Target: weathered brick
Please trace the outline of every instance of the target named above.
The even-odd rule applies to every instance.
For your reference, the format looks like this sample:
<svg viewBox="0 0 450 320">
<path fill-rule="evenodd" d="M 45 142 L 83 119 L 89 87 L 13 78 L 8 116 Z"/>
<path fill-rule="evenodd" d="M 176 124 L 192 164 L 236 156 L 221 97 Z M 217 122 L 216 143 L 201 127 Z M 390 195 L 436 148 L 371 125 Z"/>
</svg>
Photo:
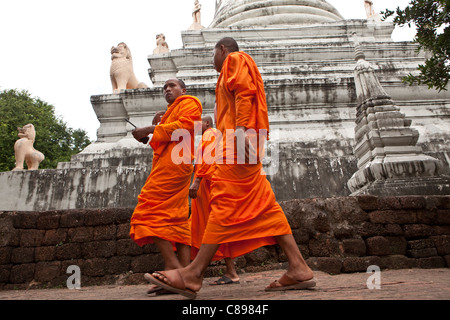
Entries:
<svg viewBox="0 0 450 320">
<path fill-rule="evenodd" d="M 303 229 L 296 229 L 292 230 L 294 238 L 295 239 L 297 244 L 305 244 L 309 243 L 309 235 L 307 231 Z"/>
<path fill-rule="evenodd" d="M 85 259 L 98 258 L 105 258 L 114 256 L 116 253 L 116 242 L 114 241 L 99 241 L 95 242 L 90 242 L 81 244 L 82 252 L 82 254 Z"/>
<path fill-rule="evenodd" d="M 34 280 L 38 282 L 48 282 L 60 276 L 61 270 L 61 262 L 57 261 L 52 261 L 54 262 L 38 262 L 35 267 L 35 275 Z"/>
<path fill-rule="evenodd" d="M 14 228 L 15 213 L 0 213 L 0 247 L 7 246 L 18 246 L 20 241 L 20 236 L 18 230 Z"/>
<path fill-rule="evenodd" d="M 143 253 L 143 248 L 138 246 L 133 240 L 129 239 L 122 239 L 117 241 L 117 255 L 129 256 L 133 256 L 140 255 Z"/>
<path fill-rule="evenodd" d="M 377 210 L 378 208 L 378 197 L 370 195 L 365 195 L 361 196 L 357 196 L 358 203 L 361 209 L 366 211 L 370 211 Z"/>
<path fill-rule="evenodd" d="M 405 197 L 399 197 L 399 201 L 402 209 L 422 209 L 426 207 L 426 201 L 425 197 L 421 196 L 407 196 Z"/>
<path fill-rule="evenodd" d="M 418 240 L 408 241 L 408 246 L 407 255 L 414 258 L 425 258 L 430 257 L 437 256 L 437 251 L 435 247 L 435 242 L 431 239 L 422 239 Z"/>
<path fill-rule="evenodd" d="M 418 211 L 417 212 L 417 223 L 422 224 L 429 224 L 431 225 L 436 224 L 438 215 L 437 211 L 430 211 L 424 210 L 420 210 Z"/>
<path fill-rule="evenodd" d="M 84 263 L 82 267 L 80 267 L 81 275 L 84 276 L 102 276 L 106 275 L 106 267 L 108 260 L 104 258 L 95 258 L 91 259 L 87 259 Z"/>
<path fill-rule="evenodd" d="M 95 241 L 108 240 L 115 240 L 116 236 L 116 226 L 114 225 L 106 225 L 102 226 L 99 226 L 93 227 L 93 240 Z"/>
<path fill-rule="evenodd" d="M 401 204 L 399 200 L 399 197 L 379 197 L 378 200 L 378 209 L 381 210 L 393 210 L 391 209 L 397 210 L 402 208 Z"/>
<path fill-rule="evenodd" d="M 93 226 L 106 225 L 113 224 L 115 218 L 113 213 L 107 210 L 103 209 L 101 210 L 92 210 L 86 214 L 85 213 L 84 222 L 86 226 Z"/>
<path fill-rule="evenodd" d="M 44 238 L 41 245 L 46 246 L 55 245 L 63 243 L 67 241 L 67 229 L 63 229 L 59 228 L 60 229 L 56 229 L 46 230 Z"/>
<path fill-rule="evenodd" d="M 366 253 L 366 246 L 364 240 L 360 239 L 344 239 L 342 242 L 343 247 L 345 255 L 364 256 Z"/>
<path fill-rule="evenodd" d="M 14 227 L 18 229 L 36 229 L 37 225 L 37 221 L 39 214 L 34 212 L 18 212 L 14 217 Z"/>
<path fill-rule="evenodd" d="M 448 196 L 443 196 L 439 197 L 440 201 L 439 207 L 442 208 L 446 209 L 450 209 L 450 195 L 446 195 Z"/>
<path fill-rule="evenodd" d="M 385 224 L 384 227 L 384 233 L 379 235 L 388 236 L 400 236 L 404 234 L 402 227 L 398 224 Z"/>
<path fill-rule="evenodd" d="M 34 261 L 34 254 L 35 248 L 31 247 L 19 247 L 13 249 L 11 255 L 11 262 L 14 264 L 24 264 L 29 263 Z"/>
<path fill-rule="evenodd" d="M 375 236 L 377 237 L 373 237 L 366 239 L 366 241 L 367 251 L 368 255 L 381 256 L 390 254 L 390 245 L 388 240 L 384 237 L 380 236 Z"/>
<path fill-rule="evenodd" d="M 414 268 L 415 266 L 415 260 L 411 258 L 409 258 L 403 255 L 391 255 L 387 256 L 384 256 L 380 257 L 381 261 L 380 267 L 382 268 L 397 269 L 401 269 Z"/>
<path fill-rule="evenodd" d="M 331 274 L 340 274 L 341 272 L 342 267 L 342 263 L 339 258 L 331 257 L 314 257 L 310 258 L 306 261 L 310 268 L 314 270 L 316 270 L 324 272 Z"/>
<path fill-rule="evenodd" d="M 253 251 L 245 256 L 247 263 L 247 265 L 259 265 L 268 261 L 271 257 L 271 256 L 267 248 L 263 247 L 262 247 Z"/>
<path fill-rule="evenodd" d="M 415 211 L 399 210 L 384 210 L 382 211 L 374 211 L 369 213 L 370 220 L 372 223 L 393 224 L 408 224 L 417 222 L 417 215 Z"/>
<path fill-rule="evenodd" d="M 131 262 L 131 270 L 135 273 L 143 273 L 150 272 L 156 270 L 161 270 L 164 268 L 164 264 L 163 260 L 161 256 L 156 254 L 148 254 L 146 255 L 141 255 L 133 258 Z"/>
<path fill-rule="evenodd" d="M 11 259 L 12 248 L 10 247 L 0 247 L 0 265 L 5 265 L 10 263 Z"/>
<path fill-rule="evenodd" d="M 130 239 L 130 224 L 128 223 L 125 223 L 117 225 L 116 236 L 117 239 Z"/>
<path fill-rule="evenodd" d="M 418 258 L 424 258 L 437 256 L 437 252 L 436 248 L 425 248 L 423 249 L 419 249 L 407 250 L 407 256 L 409 256 L 417 259 Z"/>
<path fill-rule="evenodd" d="M 55 259 L 56 246 L 42 246 L 44 247 L 39 247 L 35 248 L 35 260 L 36 262 L 45 261 L 51 261 Z"/>
<path fill-rule="evenodd" d="M 34 278 L 35 264 L 19 264 L 21 265 L 16 265 L 11 268 L 10 281 L 13 284 L 20 284 L 28 282 L 33 280 Z"/>
<path fill-rule="evenodd" d="M 82 256 L 81 244 L 77 243 L 65 243 L 67 244 L 58 245 L 56 246 L 55 255 L 56 259 L 61 260 L 68 260 L 81 258 Z"/>
<path fill-rule="evenodd" d="M 408 238 L 429 237 L 435 235 L 434 227 L 433 229 L 430 225 L 420 224 L 411 224 L 409 225 L 404 225 L 403 228 L 405 237 Z"/>
<path fill-rule="evenodd" d="M 437 250 L 437 253 L 442 256 L 450 254 L 450 235 L 444 235 L 442 236 L 436 236 L 431 238 L 433 241 Z"/>
<path fill-rule="evenodd" d="M 446 262 L 445 261 L 442 257 L 438 256 L 434 256 L 436 257 L 431 257 L 419 259 L 416 260 L 416 263 L 417 267 L 422 268 L 443 268 L 446 266 Z"/>
<path fill-rule="evenodd" d="M 406 254 L 407 246 L 407 242 L 405 238 L 401 236 L 387 236 L 386 239 L 388 240 L 390 249 L 390 254 L 393 255 L 404 255 Z"/>
<path fill-rule="evenodd" d="M 311 239 L 309 243 L 309 247 L 310 255 L 316 257 L 325 257 L 335 255 L 339 255 L 342 253 L 341 250 L 339 246 L 339 242 L 335 239 L 330 237 L 322 237 L 318 239 Z"/>
<path fill-rule="evenodd" d="M 443 256 L 443 257 L 446 264 L 446 267 L 450 268 L 450 255 L 447 255 Z"/>
<path fill-rule="evenodd" d="M 68 228 L 79 227 L 84 225 L 84 219 L 85 211 L 81 210 L 79 211 L 69 211 L 62 215 L 61 214 L 60 222 L 60 226 L 63 227 Z"/>
<path fill-rule="evenodd" d="M 85 242 L 89 242 L 94 240 L 93 233 L 93 227 L 79 227 L 75 228 L 70 228 L 68 231 L 68 239 L 72 242 L 81 242 L 81 243 Z"/>
<path fill-rule="evenodd" d="M 42 230 L 29 229 L 25 229 L 20 231 L 20 246 L 27 247 L 36 247 L 40 246 L 44 237 L 46 231 Z"/>
<path fill-rule="evenodd" d="M 40 213 L 37 219 L 37 229 L 43 230 L 50 229 L 55 229 L 59 228 L 60 215 L 56 212 L 42 212 L 44 213 Z"/>
<path fill-rule="evenodd" d="M 9 283 L 10 278 L 11 266 L 12 265 L 0 265 L 0 283 Z"/>
<path fill-rule="evenodd" d="M 359 235 L 365 238 L 375 236 L 391 236 L 402 235 L 405 233 L 404 232 L 402 228 L 399 224 L 384 224 L 378 223 L 364 222 L 359 228 Z"/>
<path fill-rule="evenodd" d="M 411 240 L 407 242 L 407 248 L 409 249 L 416 250 L 428 248 L 433 248 L 435 247 L 435 243 L 433 239 L 429 238 L 431 239 L 426 238 L 428 239 L 425 239 Z"/>
<path fill-rule="evenodd" d="M 443 209 L 437 211 L 437 215 L 436 217 L 435 224 L 448 225 L 450 225 L 450 209 Z"/>
<path fill-rule="evenodd" d="M 130 271 L 131 262 L 132 258 L 128 256 L 116 256 L 110 258 L 106 266 L 106 270 L 107 274 L 119 274 L 124 273 Z"/>
<path fill-rule="evenodd" d="M 116 224 L 121 224 L 125 223 L 129 225 L 131 218 L 131 217 L 133 213 L 133 209 L 125 208 L 118 208 L 113 210 L 115 211 L 113 212 L 114 216 L 114 220 Z"/>
<path fill-rule="evenodd" d="M 381 265 L 381 261 L 380 257 L 372 256 L 368 256 L 364 257 L 347 257 L 343 259 L 342 270 L 342 272 L 346 273 L 361 272 L 366 272 L 368 267 L 372 265 L 376 265 L 379 266 Z"/>
</svg>

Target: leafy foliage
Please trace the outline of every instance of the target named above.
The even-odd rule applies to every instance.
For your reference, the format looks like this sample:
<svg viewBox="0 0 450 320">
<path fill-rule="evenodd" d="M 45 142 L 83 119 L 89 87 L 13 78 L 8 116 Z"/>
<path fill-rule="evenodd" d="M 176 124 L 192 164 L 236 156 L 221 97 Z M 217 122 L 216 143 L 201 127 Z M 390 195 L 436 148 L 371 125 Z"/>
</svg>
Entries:
<svg viewBox="0 0 450 320">
<path fill-rule="evenodd" d="M 33 147 L 45 155 L 45 159 L 39 166 L 40 169 L 51 168 L 56 168 L 58 162 L 70 161 L 71 156 L 81 151 L 91 143 L 85 131 L 80 129 L 75 129 L 69 128 L 65 122 L 55 116 L 54 107 L 43 101 L 38 98 L 34 98 L 26 91 L 18 91 L 13 89 L 11 90 L 0 91 L 0 171 L 7 171 L 12 170 L 15 166 L 14 145 L 18 138 L 18 128 L 30 123 L 34 124 L 36 131 L 36 139 Z"/>
<path fill-rule="evenodd" d="M 414 41 L 419 44 L 419 50 L 423 49 L 431 53 L 431 57 L 426 60 L 425 64 L 419 66 L 420 74 L 417 76 L 410 74 L 403 80 L 411 85 L 416 84 L 426 84 L 430 88 L 435 88 L 441 91 L 446 89 L 450 76 L 450 0 L 439 0 L 435 1 L 429 0 L 412 0 L 406 8 L 402 10 L 398 6 L 395 11 L 387 10 L 382 13 L 384 19 L 394 16 L 393 24 L 398 26 L 413 25 L 417 26 L 417 32 Z"/>
</svg>

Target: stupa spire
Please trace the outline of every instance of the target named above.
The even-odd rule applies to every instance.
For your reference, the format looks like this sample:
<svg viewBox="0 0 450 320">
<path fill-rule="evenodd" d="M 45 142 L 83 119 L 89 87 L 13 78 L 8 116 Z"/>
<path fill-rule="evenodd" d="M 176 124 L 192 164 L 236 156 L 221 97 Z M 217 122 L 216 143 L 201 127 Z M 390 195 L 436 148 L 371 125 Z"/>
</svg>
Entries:
<svg viewBox="0 0 450 320">
<path fill-rule="evenodd" d="M 210 27 L 248 26 L 292 25 L 322 23 L 342 20 L 344 19 L 336 9 L 325 0 L 271 0 L 267 1 L 255 0 L 216 0 L 216 11 L 214 19 Z"/>
</svg>

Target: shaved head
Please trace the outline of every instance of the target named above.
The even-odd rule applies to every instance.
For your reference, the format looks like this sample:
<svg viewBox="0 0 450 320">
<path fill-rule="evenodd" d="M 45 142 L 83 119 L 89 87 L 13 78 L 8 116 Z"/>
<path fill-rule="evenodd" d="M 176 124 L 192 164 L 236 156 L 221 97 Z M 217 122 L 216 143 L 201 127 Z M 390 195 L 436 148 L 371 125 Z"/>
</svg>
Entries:
<svg viewBox="0 0 450 320">
<path fill-rule="evenodd" d="M 217 42 L 215 48 L 219 48 L 223 45 L 229 52 L 235 52 L 239 51 L 239 47 L 237 43 L 233 38 L 229 37 L 226 37 Z"/>
<path fill-rule="evenodd" d="M 225 60 L 230 53 L 237 52 L 239 51 L 239 47 L 237 43 L 234 39 L 229 37 L 225 37 L 218 41 L 214 49 L 213 60 L 213 64 L 216 71 L 221 72 L 222 67 Z"/>
<path fill-rule="evenodd" d="M 202 118 L 202 133 L 204 133 L 207 129 L 215 127 L 214 126 L 213 120 L 211 116 L 205 116 L 203 117 Z"/>
</svg>

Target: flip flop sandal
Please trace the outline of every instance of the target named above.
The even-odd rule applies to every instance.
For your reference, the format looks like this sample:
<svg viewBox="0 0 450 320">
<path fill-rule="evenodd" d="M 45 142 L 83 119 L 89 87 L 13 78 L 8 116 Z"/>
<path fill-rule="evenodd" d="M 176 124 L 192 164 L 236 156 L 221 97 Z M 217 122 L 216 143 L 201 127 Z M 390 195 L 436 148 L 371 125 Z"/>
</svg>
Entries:
<svg viewBox="0 0 450 320">
<path fill-rule="evenodd" d="M 147 294 L 151 294 L 156 293 L 164 289 L 160 287 L 159 287 L 155 285 L 153 286 L 147 290 Z"/>
<path fill-rule="evenodd" d="M 298 290 L 303 290 L 311 288 L 316 286 L 316 281 L 313 279 L 305 281 L 298 281 L 291 278 L 285 274 L 278 280 L 276 280 L 269 285 L 269 286 L 265 288 L 265 291 L 275 291 Z"/>
<path fill-rule="evenodd" d="M 220 278 L 209 285 L 221 285 L 234 284 L 238 284 L 241 282 L 239 281 L 240 280 L 234 281 L 230 278 L 224 275 Z"/>
<path fill-rule="evenodd" d="M 184 281 L 180 274 L 178 270 L 171 270 L 169 271 L 162 271 L 154 272 L 154 274 L 159 274 L 166 278 L 171 284 L 162 281 L 150 274 L 146 273 L 144 276 L 147 281 L 173 293 L 181 294 L 183 296 L 189 299 L 195 299 L 198 294 L 194 291 L 186 287 Z M 169 273 L 173 279 L 168 278 Z"/>
</svg>

